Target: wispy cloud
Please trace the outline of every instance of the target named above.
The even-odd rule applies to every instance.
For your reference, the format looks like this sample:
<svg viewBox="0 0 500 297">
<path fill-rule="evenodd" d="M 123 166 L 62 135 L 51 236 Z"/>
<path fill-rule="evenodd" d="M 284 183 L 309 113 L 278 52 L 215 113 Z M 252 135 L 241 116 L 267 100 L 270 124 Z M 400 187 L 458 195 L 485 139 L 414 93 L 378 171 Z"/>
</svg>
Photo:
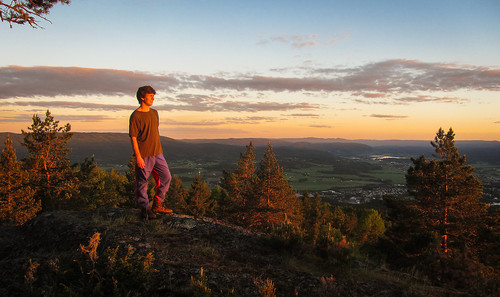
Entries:
<svg viewBox="0 0 500 297">
<path fill-rule="evenodd" d="M 187 128 L 180 126 L 178 127 L 168 127 L 168 132 L 178 134 L 183 136 L 180 137 L 190 138 L 190 136 L 194 135 L 198 136 L 195 138 L 200 138 L 199 135 L 211 135 L 212 138 L 216 135 L 223 137 L 227 135 L 231 135 L 235 137 L 244 137 L 250 133 L 244 130 L 231 128 L 220 128 L 212 126 L 202 127 L 204 126 L 195 126 Z"/>
<path fill-rule="evenodd" d="M 304 110 L 311 109 L 318 109 L 321 105 L 306 103 L 307 102 L 296 103 L 262 102 L 253 103 L 248 102 L 224 101 L 226 102 L 206 101 L 187 101 L 183 104 L 156 104 L 154 109 L 168 111 L 202 111 L 222 112 L 226 111 L 247 112 L 272 111 Z M 19 106 L 41 107 L 45 109 L 49 109 L 55 107 L 61 108 L 76 109 L 98 110 L 105 111 L 129 111 L 135 109 L 137 105 L 118 105 L 73 101 L 13 101 L 8 104 Z"/>
<path fill-rule="evenodd" d="M 393 96 L 386 95 L 384 99 L 377 99 L 381 97 L 375 96 L 366 98 L 375 98 L 373 99 L 353 99 L 354 102 L 362 104 L 389 105 L 407 105 L 413 103 L 446 103 L 463 104 L 471 101 L 467 98 L 451 97 L 443 97 L 427 95 L 421 95 L 415 94 L 414 96 L 400 97 L 397 94 Z M 360 96 L 367 97 L 362 95 Z"/>
<path fill-rule="evenodd" d="M 332 128 L 332 126 L 324 125 L 309 125 L 309 127 L 316 128 Z"/>
<path fill-rule="evenodd" d="M 210 121 L 206 120 L 196 121 L 178 121 L 169 119 L 161 122 L 170 126 L 218 126 L 232 124 L 257 124 L 263 122 L 277 122 L 276 118 L 272 117 L 265 117 L 255 116 L 253 117 L 227 117 L 223 120 L 217 121 Z"/>
<path fill-rule="evenodd" d="M 353 102 L 361 104 L 376 105 L 401 105 L 406 103 L 399 102 L 395 102 L 388 100 L 375 100 L 357 99 L 353 99 Z"/>
<path fill-rule="evenodd" d="M 202 111 L 223 112 L 228 111 L 241 112 L 279 111 L 298 110 L 318 109 L 322 106 L 318 104 L 311 104 L 306 102 L 294 103 L 264 102 L 256 102 L 227 101 L 223 102 L 199 102 L 195 104 L 172 105 L 168 104 L 160 105 L 156 105 L 154 109 L 161 110 L 168 110 L 197 111 L 204 112 Z"/>
<path fill-rule="evenodd" d="M 266 45 L 276 43 L 280 43 L 290 45 L 296 49 L 301 49 L 311 47 L 315 47 L 325 45 L 330 45 L 338 43 L 339 41 L 346 40 L 350 38 L 349 34 L 340 35 L 335 37 L 323 37 L 318 34 L 282 34 L 280 35 L 274 35 L 270 37 L 264 37 L 256 44 L 261 45 Z"/>
<path fill-rule="evenodd" d="M 455 103 L 461 104 L 470 101 L 469 99 L 454 97 L 440 97 L 424 95 L 419 95 L 419 96 L 400 98 L 395 99 L 396 101 L 403 102 L 411 103 L 432 102 L 453 103 Z"/>
<path fill-rule="evenodd" d="M 258 42 L 259 45 L 264 45 L 277 42 L 291 45 L 295 48 L 300 49 L 307 47 L 313 47 L 317 46 L 319 42 L 317 34 L 303 35 L 293 34 L 295 35 L 282 34 L 284 35 L 275 35 L 268 38 L 263 39 Z"/>
<path fill-rule="evenodd" d="M 226 117 L 227 123 L 234 124 L 256 124 L 262 122 L 275 122 L 278 120 L 274 117 L 266 117 L 258 116 L 255 116 L 251 117 Z"/>
<path fill-rule="evenodd" d="M 101 122 L 113 119 L 113 117 L 102 115 L 61 115 L 57 114 L 57 121 L 64 122 L 68 121 L 77 122 L 81 121 L 86 122 Z M 32 120 L 32 115 L 20 114 L 8 116 L 3 116 L 0 118 L 0 122 L 28 122 Z M 43 114 L 38 114 L 39 117 L 43 117 Z"/>
<path fill-rule="evenodd" d="M 184 122 L 171 120 L 166 120 L 161 123 L 171 126 L 218 126 L 226 124 L 226 122 L 222 121 L 205 121 L 207 120 L 199 121 L 182 121 Z"/>
<path fill-rule="evenodd" d="M 374 114 L 370 114 L 369 117 L 385 119 L 389 120 L 402 119 L 407 118 L 407 116 L 392 115 Z"/>
<path fill-rule="evenodd" d="M 286 116 L 295 117 L 313 117 L 313 118 L 321 116 L 319 114 L 307 113 L 293 113 L 295 114 L 290 114 Z"/>
<path fill-rule="evenodd" d="M 132 110 L 138 107 L 135 105 L 121 105 L 105 104 L 85 102 L 71 101 L 13 101 L 8 104 L 19 106 L 42 107 L 48 109 L 55 107 L 73 109 L 79 109 L 96 110 L 111 111 Z"/>
<path fill-rule="evenodd" d="M 6 115 L 8 116 L 3 116 L 0 118 L 0 122 L 27 122 L 31 120 L 31 119 L 29 116 L 25 115 L 11 115 L 13 116 Z"/>
<path fill-rule="evenodd" d="M 107 116 L 103 115 L 57 115 L 57 120 L 64 122 L 68 121 L 75 122 L 102 122 L 114 119 L 114 117 Z"/>
</svg>

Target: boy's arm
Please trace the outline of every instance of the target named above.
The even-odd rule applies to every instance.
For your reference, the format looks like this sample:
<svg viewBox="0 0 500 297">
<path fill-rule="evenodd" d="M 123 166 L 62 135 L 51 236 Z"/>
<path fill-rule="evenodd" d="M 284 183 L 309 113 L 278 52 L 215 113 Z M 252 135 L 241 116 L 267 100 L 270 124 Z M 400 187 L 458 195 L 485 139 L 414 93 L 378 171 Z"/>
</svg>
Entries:
<svg viewBox="0 0 500 297">
<path fill-rule="evenodd" d="M 140 153 L 139 146 L 138 147 L 137 137 L 131 137 L 132 146 L 135 154 L 138 167 L 142 169 L 145 167 L 145 163 Z"/>
</svg>

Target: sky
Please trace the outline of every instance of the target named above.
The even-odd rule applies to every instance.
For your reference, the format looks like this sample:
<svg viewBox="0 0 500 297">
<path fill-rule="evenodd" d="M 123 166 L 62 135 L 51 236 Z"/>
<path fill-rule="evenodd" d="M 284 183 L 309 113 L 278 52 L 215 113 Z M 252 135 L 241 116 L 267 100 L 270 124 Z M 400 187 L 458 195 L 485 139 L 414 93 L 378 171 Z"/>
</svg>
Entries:
<svg viewBox="0 0 500 297">
<path fill-rule="evenodd" d="M 138 105 L 135 94 L 139 86 L 150 85 L 157 90 L 153 107 L 160 112 L 160 135 L 178 139 L 215 138 L 314 138 L 432 140 L 439 128 L 455 130 L 457 140 L 500 140 L 500 0 L 325 1 L 157 0 L 72 0 L 71 5 L 56 5 L 40 24 L 43 28 L 34 29 L 27 25 L 0 24 L 1 43 L 0 55 L 0 132 L 19 133 L 30 126 L 34 115 L 44 118 L 47 110 L 63 125 L 70 122 L 73 132 L 128 132 L 129 116 Z"/>
</svg>

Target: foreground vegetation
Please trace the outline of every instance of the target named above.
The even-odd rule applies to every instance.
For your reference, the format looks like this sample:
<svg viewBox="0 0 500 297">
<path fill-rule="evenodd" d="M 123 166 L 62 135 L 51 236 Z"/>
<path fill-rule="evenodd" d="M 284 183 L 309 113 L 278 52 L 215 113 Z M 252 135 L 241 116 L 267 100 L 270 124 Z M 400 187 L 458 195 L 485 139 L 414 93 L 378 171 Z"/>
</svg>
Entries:
<svg viewBox="0 0 500 297">
<path fill-rule="evenodd" d="M 385 211 L 357 207 L 335 206 L 323 202 L 319 194 L 310 195 L 307 190 L 301 198 L 294 191 L 274 155 L 273 148 L 270 144 L 256 167 L 254 148 L 252 142 L 241 155 L 233 172 L 223 172 L 221 181 L 212 188 L 196 173 L 189 188 L 184 187 L 182 180 L 174 175 L 165 203 L 177 213 L 191 215 L 197 218 L 210 217 L 225 221 L 263 234 L 271 244 L 290 255 L 290 264 L 306 270 L 309 262 L 321 271 L 321 261 L 329 267 L 324 271 L 351 274 L 352 263 L 359 261 L 372 265 L 386 265 L 392 269 L 416 271 L 431 284 L 458 289 L 476 296 L 494 296 L 498 291 L 498 225 L 498 213 L 488 210 L 485 204 L 478 202 L 482 195 L 481 184 L 454 145 L 454 134 L 452 130 L 447 133 L 440 129 L 433 143 L 438 159 L 427 160 L 424 156 L 414 159 L 405 179 L 411 195 L 408 199 L 386 199 Z M 40 214 L 62 209 L 83 210 L 116 207 L 134 207 L 134 158 L 130 160 L 127 174 L 100 169 L 91 156 L 81 163 L 70 166 L 67 156 L 69 152 L 66 145 L 71 136 L 69 123 L 61 128 L 48 111 L 45 120 L 34 115 L 32 126 L 23 132 L 25 145 L 30 155 L 23 161 L 18 161 L 9 138 L 1 155 L 0 219 L 5 224 L 21 225 Z M 149 274 L 150 264 L 135 264 L 119 259 L 113 246 L 100 257 L 112 262 L 97 263 L 98 235 L 94 234 L 89 245 L 81 247 L 81 252 L 91 260 L 79 266 L 87 279 L 70 281 L 85 282 L 91 286 L 111 288 L 111 284 L 100 283 L 119 278 L 110 271 L 97 271 L 120 261 L 129 271 L 122 272 L 128 277 L 142 279 L 144 273 Z M 272 281 L 256 280 L 261 296 L 274 296 Z M 89 294 L 88 288 L 66 286 L 74 295 Z M 117 289 L 115 295 L 142 295 L 131 288 Z M 192 279 L 193 286 L 207 284 L 202 271 L 199 276 Z M 142 255 L 139 262 L 153 262 L 153 254 Z M 36 264 L 29 262 L 27 267 L 35 271 Z M 30 294 L 39 295 L 35 286 Z M 206 290 L 198 296 L 210 296 Z M 347 166 L 342 173 L 350 173 Z M 207 251 L 216 254 L 217 250 Z"/>
<path fill-rule="evenodd" d="M 0 295 L 5 296 L 282 296 L 437 296 L 467 296 L 463 290 L 439 287 L 432 284 L 426 276 L 414 267 L 401 271 L 392 270 L 382 263 L 371 261 L 359 251 L 336 253 L 321 253 L 311 245 L 285 245 L 274 237 L 256 233 L 224 222 L 206 218 L 195 219 L 191 216 L 177 214 L 165 216 L 158 220 L 142 221 L 137 210 L 121 208 L 108 209 L 46 212 L 22 226 L 12 227 L 0 226 Z"/>
</svg>

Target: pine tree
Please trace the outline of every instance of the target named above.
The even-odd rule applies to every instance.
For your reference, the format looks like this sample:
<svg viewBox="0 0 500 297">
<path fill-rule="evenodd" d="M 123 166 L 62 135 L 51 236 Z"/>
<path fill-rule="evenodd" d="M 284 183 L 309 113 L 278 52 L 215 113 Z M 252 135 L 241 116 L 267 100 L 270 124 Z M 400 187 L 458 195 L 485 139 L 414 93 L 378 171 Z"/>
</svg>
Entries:
<svg viewBox="0 0 500 297">
<path fill-rule="evenodd" d="M 233 173 L 223 172 L 224 176 L 221 183 L 222 187 L 227 193 L 227 194 L 221 202 L 221 216 L 231 222 L 238 224 L 245 224 L 246 217 L 245 216 L 248 207 L 247 203 L 253 194 L 253 184 L 255 180 L 255 167 L 254 163 L 255 157 L 253 142 L 250 142 L 246 149 L 245 153 L 240 154 L 237 167 Z"/>
<path fill-rule="evenodd" d="M 177 213 L 186 213 L 187 209 L 187 204 L 188 190 L 183 187 L 183 183 L 181 179 L 177 175 L 173 175 L 168 192 L 167 192 L 165 200 L 165 205 L 170 208 Z"/>
<path fill-rule="evenodd" d="M 210 198 L 211 196 L 210 188 L 208 186 L 205 181 L 203 181 L 198 173 L 197 173 L 194 180 L 188 193 L 187 205 L 187 209 L 188 213 L 197 217 L 202 217 L 207 214 L 212 216 L 216 205 Z"/>
<path fill-rule="evenodd" d="M 18 225 L 21 225 L 36 215 L 41 209 L 40 202 L 34 199 L 34 191 L 28 186 L 28 175 L 22 168 L 21 164 L 17 159 L 15 150 L 13 149 L 12 142 L 9 135 L 5 142 L 5 146 L 0 155 L 0 222 Z"/>
<path fill-rule="evenodd" d="M 455 134 L 451 128 L 446 134 L 443 129 L 439 129 L 434 140 L 431 144 L 435 149 L 437 159 L 428 161 L 424 155 L 417 159 L 412 158 L 413 166 L 409 168 L 405 178 L 411 195 L 417 200 L 416 209 L 420 222 L 419 226 L 435 234 L 440 239 L 440 252 L 444 255 L 458 252 L 466 247 L 471 250 L 477 237 L 477 232 L 481 222 L 481 218 L 486 214 L 487 206 L 479 201 L 483 194 L 481 183 L 473 174 L 474 168 L 466 163 L 466 157 L 459 154 L 454 141 Z"/>
<path fill-rule="evenodd" d="M 274 154 L 271 144 L 269 143 L 256 174 L 252 199 L 248 201 L 248 217 L 248 226 L 261 230 L 268 230 L 275 226 L 286 224 L 291 224 L 298 227 L 302 221 L 302 212 L 300 202 L 288 181 L 283 174 L 283 170 L 279 165 Z"/>
<path fill-rule="evenodd" d="M 36 198 L 41 201 L 42 211 L 57 209 L 64 207 L 64 202 L 67 202 L 77 191 L 77 182 L 71 169 L 67 155 L 70 151 L 67 144 L 73 134 L 70 133 L 71 127 L 69 123 L 63 127 L 59 127 L 59 121 L 55 121 L 51 114 L 47 109 L 46 117 L 43 121 L 36 115 L 33 116 L 33 121 L 32 126 L 27 128 L 32 132 L 21 130 L 24 137 L 23 145 L 27 148 L 29 155 L 26 165 L 30 172 L 34 189 L 36 190 Z"/>
<path fill-rule="evenodd" d="M 317 243 L 316 242 L 320 233 L 321 227 L 326 225 L 329 220 L 330 210 L 329 212 L 328 206 L 323 203 L 321 197 L 319 193 L 315 193 L 314 197 L 310 197 L 310 195 L 307 190 L 304 194 L 303 207 L 303 217 L 304 215 L 303 227 L 307 234 L 307 239 L 313 243 Z"/>
</svg>

